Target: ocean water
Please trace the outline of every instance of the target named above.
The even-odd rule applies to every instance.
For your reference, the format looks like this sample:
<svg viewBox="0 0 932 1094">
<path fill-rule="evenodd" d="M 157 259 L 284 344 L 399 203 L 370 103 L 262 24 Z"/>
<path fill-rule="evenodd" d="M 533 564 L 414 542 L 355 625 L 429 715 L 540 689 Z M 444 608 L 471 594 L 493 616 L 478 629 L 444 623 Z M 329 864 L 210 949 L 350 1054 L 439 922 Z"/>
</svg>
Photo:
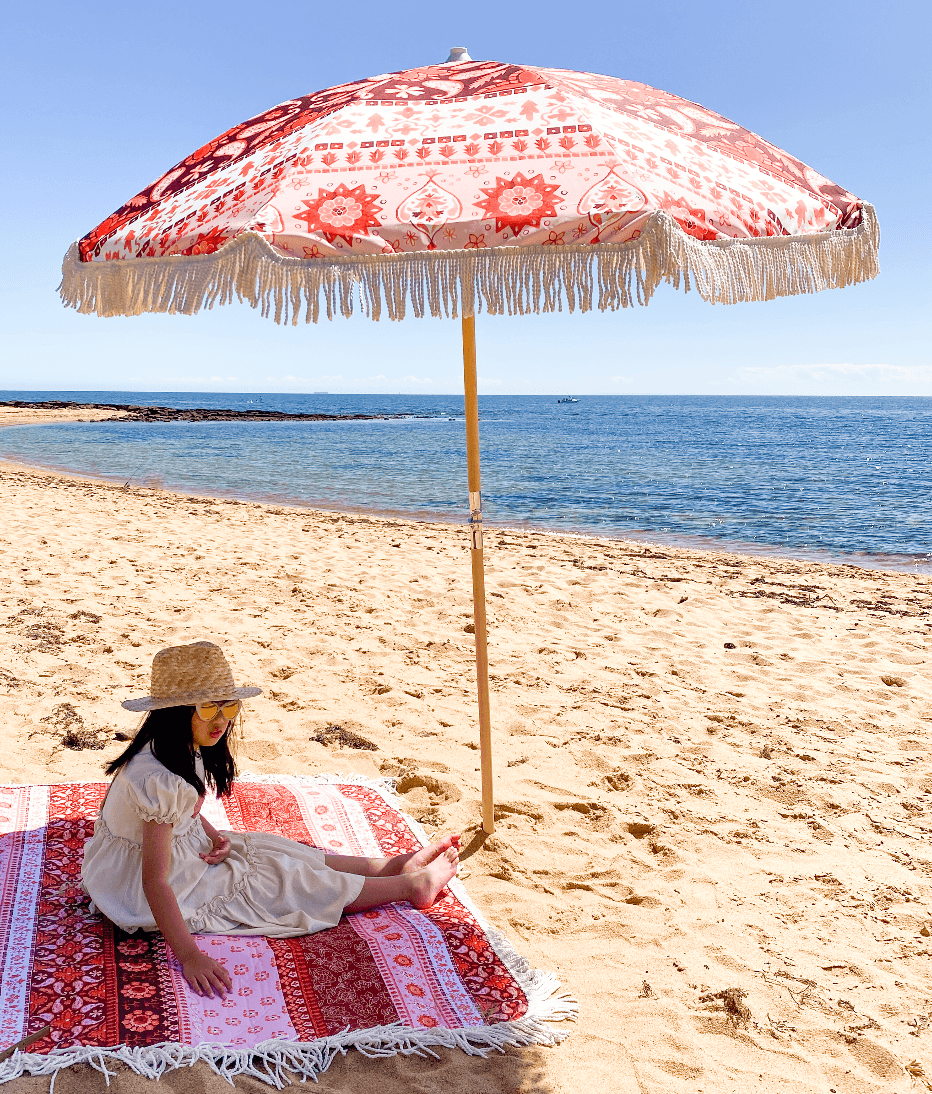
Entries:
<svg viewBox="0 0 932 1094">
<path fill-rule="evenodd" d="M 932 398 L 913 397 L 589 396 L 561 405 L 554 396 L 480 396 L 484 516 L 489 524 L 611 536 L 932 573 Z M 293 412 L 404 414 L 402 419 L 356 422 L 217 423 L 72 423 L 0 428 L 0 457 L 137 484 L 157 482 L 178 491 L 428 519 L 463 521 L 468 517 L 462 396 L 5 391 L 0 399 L 59 399 L 183 407 L 265 408 Z"/>
</svg>

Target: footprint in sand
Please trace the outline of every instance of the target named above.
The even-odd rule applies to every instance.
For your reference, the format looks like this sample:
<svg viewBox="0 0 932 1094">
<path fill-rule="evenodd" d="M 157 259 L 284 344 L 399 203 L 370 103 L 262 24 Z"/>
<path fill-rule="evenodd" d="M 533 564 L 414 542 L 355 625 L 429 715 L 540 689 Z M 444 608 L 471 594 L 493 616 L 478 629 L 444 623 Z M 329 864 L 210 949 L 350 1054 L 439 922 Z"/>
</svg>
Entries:
<svg viewBox="0 0 932 1094">
<path fill-rule="evenodd" d="M 457 785 L 449 781 L 440 779 L 434 776 L 417 773 L 407 773 L 399 777 L 396 784 L 396 788 L 399 794 L 407 795 L 416 790 L 422 788 L 426 792 L 431 805 L 445 805 L 455 803 L 461 799 L 462 793 Z"/>
</svg>

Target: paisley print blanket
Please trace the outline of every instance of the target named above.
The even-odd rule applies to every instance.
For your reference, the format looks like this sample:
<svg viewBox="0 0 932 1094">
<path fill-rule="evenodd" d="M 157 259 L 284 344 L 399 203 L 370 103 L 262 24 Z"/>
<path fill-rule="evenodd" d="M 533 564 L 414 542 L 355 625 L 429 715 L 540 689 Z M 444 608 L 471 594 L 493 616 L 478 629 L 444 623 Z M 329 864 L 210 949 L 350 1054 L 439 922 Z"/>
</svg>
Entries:
<svg viewBox="0 0 932 1094">
<path fill-rule="evenodd" d="M 0 1083 L 22 1074 L 48 1074 L 81 1061 L 107 1071 L 108 1061 L 119 1061 L 149 1078 L 201 1058 L 226 1077 L 247 1073 L 279 1086 L 291 1076 L 314 1077 L 348 1047 L 381 1054 L 456 1045 L 473 1054 L 509 1044 L 556 1043 L 566 1034 L 546 1023 L 574 1017 L 575 1003 L 557 993 L 556 978 L 531 970 L 504 939 L 487 927 L 457 880 L 423 913 L 403 902 L 344 918 L 336 928 L 292 939 L 211 935 L 201 937 L 201 946 L 231 971 L 235 989 L 222 1001 L 193 995 L 160 934 L 128 935 L 91 911 L 79 883 L 83 848 L 106 789 L 105 782 L 0 787 L 0 1053 L 49 1026 L 48 1032 L 0 1061 Z M 308 779 L 245 776 L 229 799 L 205 802 L 205 814 L 220 829 L 273 832 L 341 854 L 395 854 L 417 849 L 424 842 L 418 826 L 400 812 L 388 782 L 331 776 Z"/>
</svg>

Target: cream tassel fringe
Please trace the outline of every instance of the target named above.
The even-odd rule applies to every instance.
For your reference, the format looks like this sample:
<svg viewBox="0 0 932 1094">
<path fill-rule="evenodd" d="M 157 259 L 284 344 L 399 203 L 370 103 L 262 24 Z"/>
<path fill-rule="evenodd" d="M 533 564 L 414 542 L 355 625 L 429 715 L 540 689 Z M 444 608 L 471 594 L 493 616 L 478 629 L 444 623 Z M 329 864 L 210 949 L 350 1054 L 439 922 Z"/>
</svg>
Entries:
<svg viewBox="0 0 932 1094">
<path fill-rule="evenodd" d="M 158 1079 L 166 1072 L 202 1061 L 232 1084 L 236 1076 L 248 1075 L 280 1090 L 295 1078 L 316 1079 L 339 1056 L 354 1048 L 368 1057 L 386 1057 L 397 1054 L 437 1057 L 436 1048 L 457 1048 L 472 1056 L 487 1056 L 491 1050 L 504 1051 L 507 1046 L 555 1045 L 567 1035 L 543 1024 L 542 1018 L 552 1020 L 575 1018 L 575 1007 L 556 998 L 542 1005 L 539 999 L 531 1000 L 528 1015 L 517 1021 L 488 1026 L 451 1029 L 418 1030 L 398 1024 L 342 1033 L 309 1042 L 270 1040 L 244 1050 L 207 1042 L 196 1046 L 168 1042 L 148 1047 L 133 1048 L 128 1046 L 63 1048 L 44 1055 L 18 1052 L 0 1064 L 0 1085 L 24 1075 L 52 1076 L 51 1092 L 56 1074 L 64 1069 L 83 1063 L 103 1073 L 107 1082 L 116 1075 L 107 1064 L 119 1064 L 148 1079 Z M 544 995 L 546 985 L 537 994 Z"/>
<path fill-rule="evenodd" d="M 806 235 L 701 242 L 686 234 L 666 212 L 652 213 L 639 238 L 623 244 L 513 247 L 301 260 L 282 256 L 255 232 L 241 235 L 212 255 L 81 262 L 74 244 L 65 257 L 60 292 L 63 302 L 81 312 L 109 316 L 161 312 L 190 314 L 239 298 L 280 322 L 317 321 L 322 314 L 351 316 L 358 305 L 369 318 L 403 319 L 409 306 L 415 316 L 453 316 L 484 310 L 492 314 L 523 314 L 561 310 L 610 310 L 647 303 L 662 280 L 687 290 L 694 288 L 711 303 L 737 303 L 819 291 L 869 280 L 878 274 L 879 227 L 873 207 L 865 203 L 860 227 Z"/>
</svg>

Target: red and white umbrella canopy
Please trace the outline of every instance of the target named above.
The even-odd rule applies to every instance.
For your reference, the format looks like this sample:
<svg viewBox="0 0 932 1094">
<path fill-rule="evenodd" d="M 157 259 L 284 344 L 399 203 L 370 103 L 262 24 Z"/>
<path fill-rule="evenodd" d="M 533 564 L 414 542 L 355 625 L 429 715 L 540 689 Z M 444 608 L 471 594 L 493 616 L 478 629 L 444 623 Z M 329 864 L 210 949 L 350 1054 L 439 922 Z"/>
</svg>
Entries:
<svg viewBox="0 0 932 1094">
<path fill-rule="evenodd" d="M 493 313 L 617 306 L 646 301 L 661 280 L 695 287 L 711 302 L 732 302 L 814 291 L 869 279 L 877 274 L 878 229 L 872 208 L 795 158 L 711 110 L 642 84 L 595 74 L 467 60 L 372 77 L 280 104 L 211 140 L 130 200 L 71 248 L 65 262 L 61 296 L 80 311 L 109 315 L 156 311 L 189 312 L 239 296 L 279 319 L 318 318 L 320 307 L 349 314 L 358 298 L 368 314 L 452 314 L 485 308 Z"/>
<path fill-rule="evenodd" d="M 282 321 L 352 313 L 358 302 L 369 316 L 463 315 L 466 421 L 484 829 L 494 831 L 474 330 L 474 314 L 621 307 L 648 300 L 660 281 L 695 288 L 709 301 L 730 303 L 845 286 L 877 275 L 878 227 L 872 208 L 799 161 L 729 120 L 687 101 L 638 83 L 605 76 L 464 59 L 448 63 L 369 78 L 281 104 L 211 140 L 133 198 L 70 249 L 63 266 L 62 299 L 79 310 L 107 316 L 159 312 L 192 313 L 239 297 Z"/>
</svg>

